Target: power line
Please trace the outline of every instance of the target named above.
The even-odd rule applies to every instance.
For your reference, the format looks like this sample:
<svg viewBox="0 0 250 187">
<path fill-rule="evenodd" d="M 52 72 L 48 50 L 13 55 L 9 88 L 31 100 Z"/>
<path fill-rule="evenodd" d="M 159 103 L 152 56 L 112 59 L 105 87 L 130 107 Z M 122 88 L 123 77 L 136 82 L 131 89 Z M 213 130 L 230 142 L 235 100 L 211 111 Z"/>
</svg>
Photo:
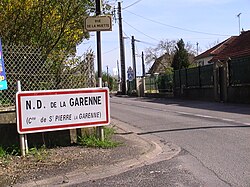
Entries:
<svg viewBox="0 0 250 187">
<path fill-rule="evenodd" d="M 103 53 L 104 54 L 106 54 L 116 50 L 119 49 L 119 46 L 116 47 L 110 50 Z M 128 41 L 124 44 L 126 44 L 130 41 Z"/>
<path fill-rule="evenodd" d="M 116 4 L 118 0 L 114 0 L 113 4 L 112 2 L 111 2 L 108 4 L 112 6 Z"/>
<path fill-rule="evenodd" d="M 139 42 L 144 44 L 157 46 L 158 44 L 151 43 L 140 40 L 141 41 Z"/>
<path fill-rule="evenodd" d="M 114 48 L 110 50 L 103 53 L 104 54 L 106 54 L 116 50 L 120 48 L 119 47 L 115 47 L 117 48 Z"/>
<path fill-rule="evenodd" d="M 126 7 L 123 8 L 123 10 L 124 10 L 140 2 L 141 1 L 143 0 L 137 0 L 137 1 L 131 4 Z"/>
<path fill-rule="evenodd" d="M 123 34 L 128 38 L 130 38 L 124 31 L 123 29 Z"/>
<path fill-rule="evenodd" d="M 232 35 L 227 35 L 212 33 L 210 33 L 198 31 L 188 29 L 175 26 L 170 25 L 154 20 L 147 18 L 143 16 L 139 15 L 127 10 L 124 10 L 127 12 L 139 17 L 151 22 L 155 23 L 168 27 L 176 29 L 185 31 L 190 32 L 201 34 L 209 35 L 218 36 L 230 36 Z"/>
<path fill-rule="evenodd" d="M 148 35 L 137 29 L 128 23 L 124 20 L 122 21 L 138 32 L 151 39 L 156 40 L 154 41 L 159 41 L 159 40 Z"/>
</svg>

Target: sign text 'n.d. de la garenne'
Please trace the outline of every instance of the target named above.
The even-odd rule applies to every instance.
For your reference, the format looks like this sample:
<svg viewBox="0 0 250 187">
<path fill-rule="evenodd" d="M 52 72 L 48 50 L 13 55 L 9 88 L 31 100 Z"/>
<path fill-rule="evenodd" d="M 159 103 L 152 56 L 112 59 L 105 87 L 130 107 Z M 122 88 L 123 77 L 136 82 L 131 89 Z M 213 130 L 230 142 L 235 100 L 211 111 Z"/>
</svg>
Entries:
<svg viewBox="0 0 250 187">
<path fill-rule="evenodd" d="M 110 121 L 109 96 L 108 89 L 104 88 L 95 88 L 91 89 L 82 89 L 66 90 L 44 91 L 36 91 L 18 92 L 16 96 L 17 106 L 17 110 L 18 132 L 21 134 L 66 129 L 86 127 L 95 126 L 99 126 L 108 125 Z"/>
</svg>

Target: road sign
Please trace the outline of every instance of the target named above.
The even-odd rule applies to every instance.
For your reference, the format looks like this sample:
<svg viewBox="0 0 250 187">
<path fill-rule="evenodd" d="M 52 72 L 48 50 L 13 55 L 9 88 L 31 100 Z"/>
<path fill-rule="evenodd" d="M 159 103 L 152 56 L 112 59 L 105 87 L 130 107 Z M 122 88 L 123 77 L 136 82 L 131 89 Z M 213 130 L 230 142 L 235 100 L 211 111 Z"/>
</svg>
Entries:
<svg viewBox="0 0 250 187">
<path fill-rule="evenodd" d="M 18 92 L 16 95 L 17 123 L 17 129 L 20 134 L 50 131 L 69 129 L 96 126 L 102 126 L 110 124 L 110 115 L 109 92 L 108 88 L 93 88 L 91 89 L 85 89 L 63 90 L 39 91 L 30 91 Z"/>
<path fill-rule="evenodd" d="M 134 72 L 131 66 L 130 66 L 127 71 L 127 77 L 129 81 L 132 81 L 134 78 Z"/>
<path fill-rule="evenodd" d="M 112 31 L 112 17 L 111 15 L 107 15 L 105 16 L 98 16 L 86 17 L 85 20 L 85 30 L 88 31 Z"/>
<path fill-rule="evenodd" d="M 7 82 L 5 70 L 4 64 L 3 53 L 2 49 L 1 38 L 0 39 L 0 90 L 6 90 L 7 88 Z"/>
</svg>

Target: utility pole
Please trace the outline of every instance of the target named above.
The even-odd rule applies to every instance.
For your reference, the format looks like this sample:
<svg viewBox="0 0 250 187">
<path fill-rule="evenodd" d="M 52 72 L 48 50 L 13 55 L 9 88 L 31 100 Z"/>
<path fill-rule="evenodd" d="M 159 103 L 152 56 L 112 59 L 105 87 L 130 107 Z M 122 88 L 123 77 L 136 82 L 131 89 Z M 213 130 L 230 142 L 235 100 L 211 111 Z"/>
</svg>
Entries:
<svg viewBox="0 0 250 187">
<path fill-rule="evenodd" d="M 102 87 L 102 66 L 101 51 L 101 32 L 99 31 L 96 32 L 97 48 L 97 55 L 98 71 L 98 81 L 99 87 Z M 100 15 L 101 13 L 101 0 L 96 0 L 96 16 Z"/>
<path fill-rule="evenodd" d="M 139 92 L 141 93 L 140 96 L 144 97 L 145 95 L 145 74 L 146 76 L 145 70 L 144 55 L 143 50 L 142 52 L 142 56 L 141 54 L 142 62 L 142 84 L 141 89 L 143 89 Z"/>
<path fill-rule="evenodd" d="M 144 54 L 142 50 L 142 57 L 141 55 L 142 61 L 142 76 L 145 77 L 145 67 L 144 58 Z"/>
<path fill-rule="evenodd" d="M 118 73 L 117 71 L 118 75 L 118 91 L 120 91 L 120 76 L 119 65 L 119 61 L 117 59 L 117 69 Z"/>
<path fill-rule="evenodd" d="M 102 86 L 102 69 L 101 52 L 101 32 L 99 31 L 96 32 L 97 46 L 97 55 L 98 71 L 98 82 L 100 89 Z M 104 141 L 104 130 L 103 126 L 99 126 L 101 127 L 97 127 L 96 130 L 97 135 L 101 141 Z M 100 15 L 101 13 L 101 0 L 95 0 L 96 4 L 96 16 Z"/>
<path fill-rule="evenodd" d="M 107 86 L 109 89 L 109 70 L 108 72 L 109 68 L 107 64 L 106 69 L 107 67 Z"/>
<path fill-rule="evenodd" d="M 118 2 L 118 12 L 119 28 L 119 33 L 120 49 L 120 54 L 121 70 L 121 87 L 122 95 L 125 95 L 126 93 L 126 79 L 125 62 L 125 57 L 124 44 L 123 31 L 122 24 L 121 7 L 121 2 Z"/>
<path fill-rule="evenodd" d="M 240 15 L 243 13 L 240 13 L 236 16 L 238 17 L 239 29 L 239 36 L 241 32 L 240 26 L 241 28 L 240 23 Z"/>
<path fill-rule="evenodd" d="M 199 49 L 199 43 L 198 42 L 196 43 L 197 47 L 197 55 L 198 57 Z"/>
<path fill-rule="evenodd" d="M 136 73 L 136 64 L 135 49 L 135 40 L 133 35 L 132 38 L 131 42 L 132 48 L 132 58 L 133 66 L 134 74 L 135 86 L 135 90 L 137 90 L 137 86 Z"/>
</svg>

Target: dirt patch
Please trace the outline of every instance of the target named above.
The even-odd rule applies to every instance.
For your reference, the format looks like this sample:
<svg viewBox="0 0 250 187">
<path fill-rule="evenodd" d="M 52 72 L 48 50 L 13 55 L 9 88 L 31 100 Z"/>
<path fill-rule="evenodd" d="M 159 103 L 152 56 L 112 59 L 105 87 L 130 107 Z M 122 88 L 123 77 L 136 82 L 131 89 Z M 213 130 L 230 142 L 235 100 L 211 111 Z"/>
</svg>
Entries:
<svg viewBox="0 0 250 187">
<path fill-rule="evenodd" d="M 113 140 L 121 142 L 121 145 L 115 148 L 110 149 L 106 149 L 90 148 L 79 146 L 75 146 L 59 147 L 51 149 L 46 149 L 39 155 L 29 155 L 25 157 L 17 156 L 11 156 L 5 159 L 0 159 L 0 186 L 4 186 L 11 185 L 18 183 L 22 183 L 30 181 L 45 179 L 51 177 L 63 174 L 79 169 L 90 169 L 102 165 L 111 165 L 126 159 L 131 159 L 139 155 L 144 153 L 142 149 L 138 149 L 138 147 L 132 143 L 129 139 L 125 138 L 121 135 L 115 135 Z"/>
</svg>

